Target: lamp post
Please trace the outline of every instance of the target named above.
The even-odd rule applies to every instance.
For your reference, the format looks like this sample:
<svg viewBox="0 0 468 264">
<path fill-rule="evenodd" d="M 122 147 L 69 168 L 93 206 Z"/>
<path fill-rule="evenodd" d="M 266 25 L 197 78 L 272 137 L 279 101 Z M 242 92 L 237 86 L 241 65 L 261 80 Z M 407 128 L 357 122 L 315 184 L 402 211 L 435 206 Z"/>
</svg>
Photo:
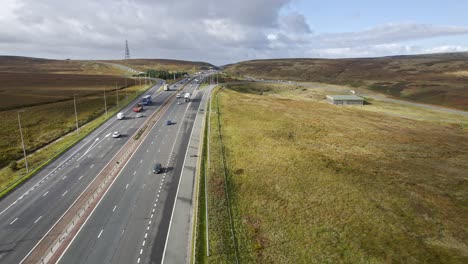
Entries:
<svg viewBox="0 0 468 264">
<path fill-rule="evenodd" d="M 106 95 L 106 90 L 104 86 L 104 100 L 105 112 L 107 118 L 107 110 Z"/>
<path fill-rule="evenodd" d="M 119 108 L 119 96 L 117 86 L 116 87 L 116 96 L 117 104 L 117 108 Z"/>
<path fill-rule="evenodd" d="M 73 97 L 74 101 L 74 108 L 75 116 L 76 126 L 77 134 L 79 137 L 79 126 L 77 114 L 76 100 L 76 96 L 74 93 Z"/>
<path fill-rule="evenodd" d="M 21 139 L 22 143 L 22 147 L 25 161 L 26 171 L 28 174 L 29 170 L 28 163 L 26 153 L 25 147 L 24 140 L 22 132 L 22 130 L 20 118 L 20 112 L 25 112 L 23 111 L 18 111 L 18 118 L 20 134 Z"/>
</svg>

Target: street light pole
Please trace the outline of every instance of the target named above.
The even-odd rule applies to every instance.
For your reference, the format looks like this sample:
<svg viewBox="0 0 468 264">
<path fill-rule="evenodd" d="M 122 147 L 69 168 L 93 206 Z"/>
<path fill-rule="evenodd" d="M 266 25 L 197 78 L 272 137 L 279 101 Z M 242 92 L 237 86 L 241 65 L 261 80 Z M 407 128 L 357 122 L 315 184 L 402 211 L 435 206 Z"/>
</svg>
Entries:
<svg viewBox="0 0 468 264">
<path fill-rule="evenodd" d="M 106 95 L 106 90 L 104 87 L 104 98 L 105 112 L 107 118 L 107 110 Z"/>
<path fill-rule="evenodd" d="M 117 108 L 119 108 L 119 98 L 117 86 L 116 87 L 116 94 L 117 92 L 116 96 L 117 104 Z"/>
<path fill-rule="evenodd" d="M 76 95 L 73 95 L 74 103 L 75 118 L 76 124 L 77 135 L 79 136 L 79 127 L 77 114 L 76 99 Z"/>
<path fill-rule="evenodd" d="M 26 170 L 27 174 L 29 171 L 28 163 L 25 149 L 24 139 L 23 137 L 21 124 L 20 119 L 20 111 L 18 111 L 18 118 L 20 133 L 22 143 L 22 147 L 25 161 Z"/>
</svg>

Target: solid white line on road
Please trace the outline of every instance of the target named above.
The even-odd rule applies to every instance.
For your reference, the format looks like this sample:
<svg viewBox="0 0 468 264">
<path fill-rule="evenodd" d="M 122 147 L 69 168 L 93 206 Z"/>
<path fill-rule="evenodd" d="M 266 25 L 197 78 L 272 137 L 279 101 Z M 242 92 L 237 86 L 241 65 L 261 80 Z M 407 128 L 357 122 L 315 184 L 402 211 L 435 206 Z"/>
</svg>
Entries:
<svg viewBox="0 0 468 264">
<path fill-rule="evenodd" d="M 49 192 L 48 190 L 47 192 L 46 192 L 42 195 L 43 197 L 47 195 Z"/>
<path fill-rule="evenodd" d="M 103 231 L 103 230 L 102 228 L 97 237 L 98 238 L 100 238 L 101 235 Z"/>
<path fill-rule="evenodd" d="M 43 216 L 39 216 L 34 222 L 35 225 L 42 217 Z"/>
<path fill-rule="evenodd" d="M 126 190 L 128 188 L 129 184 L 127 184 L 125 188 Z"/>
<path fill-rule="evenodd" d="M 115 205 L 113 208 L 112 212 L 114 212 L 117 206 Z"/>
<path fill-rule="evenodd" d="M 10 221 L 10 225 L 11 225 L 18 220 L 18 217 L 16 218 L 11 222 Z"/>
<path fill-rule="evenodd" d="M 94 164 L 93 164 L 89 167 L 92 168 L 94 167 Z"/>
<path fill-rule="evenodd" d="M 69 190 L 65 191 L 62 195 L 62 197 L 65 196 L 68 191 Z"/>
</svg>

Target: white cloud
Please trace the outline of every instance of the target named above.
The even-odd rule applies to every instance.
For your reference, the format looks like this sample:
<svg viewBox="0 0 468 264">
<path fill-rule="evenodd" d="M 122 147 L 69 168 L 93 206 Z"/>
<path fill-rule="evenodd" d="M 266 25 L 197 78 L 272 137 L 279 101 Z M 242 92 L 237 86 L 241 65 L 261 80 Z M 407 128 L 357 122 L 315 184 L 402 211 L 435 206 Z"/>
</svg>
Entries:
<svg viewBox="0 0 468 264">
<path fill-rule="evenodd" d="M 422 48 L 401 43 L 440 37 L 444 37 L 468 34 L 468 27 L 445 26 L 410 23 L 395 23 L 382 25 L 360 31 L 329 34 L 313 34 L 313 25 L 308 24 L 303 14 L 288 9 L 288 5 L 292 0 L 188 0 L 182 1 L 160 0 L 156 3 L 152 0 L 83 0 L 79 1 L 45 0 L 41 1 L 25 0 L 3 0 L 0 14 L 0 51 L 5 54 L 55 58 L 91 59 L 122 58 L 125 38 L 129 40 L 132 57 L 188 59 L 206 61 L 218 64 L 228 63 L 247 59 L 285 57 L 353 57 L 465 50 L 459 43 L 448 43 L 443 46 Z"/>
</svg>

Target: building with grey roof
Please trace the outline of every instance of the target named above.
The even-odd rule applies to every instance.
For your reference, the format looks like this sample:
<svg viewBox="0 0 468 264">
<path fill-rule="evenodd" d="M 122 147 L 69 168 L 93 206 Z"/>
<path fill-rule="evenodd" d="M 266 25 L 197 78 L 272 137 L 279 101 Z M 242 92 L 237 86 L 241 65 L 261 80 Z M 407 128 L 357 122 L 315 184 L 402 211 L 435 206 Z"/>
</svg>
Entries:
<svg viewBox="0 0 468 264">
<path fill-rule="evenodd" d="M 364 103 L 364 98 L 354 95 L 328 95 L 326 96 L 327 102 L 328 102 L 335 105 L 363 105 Z"/>
</svg>

